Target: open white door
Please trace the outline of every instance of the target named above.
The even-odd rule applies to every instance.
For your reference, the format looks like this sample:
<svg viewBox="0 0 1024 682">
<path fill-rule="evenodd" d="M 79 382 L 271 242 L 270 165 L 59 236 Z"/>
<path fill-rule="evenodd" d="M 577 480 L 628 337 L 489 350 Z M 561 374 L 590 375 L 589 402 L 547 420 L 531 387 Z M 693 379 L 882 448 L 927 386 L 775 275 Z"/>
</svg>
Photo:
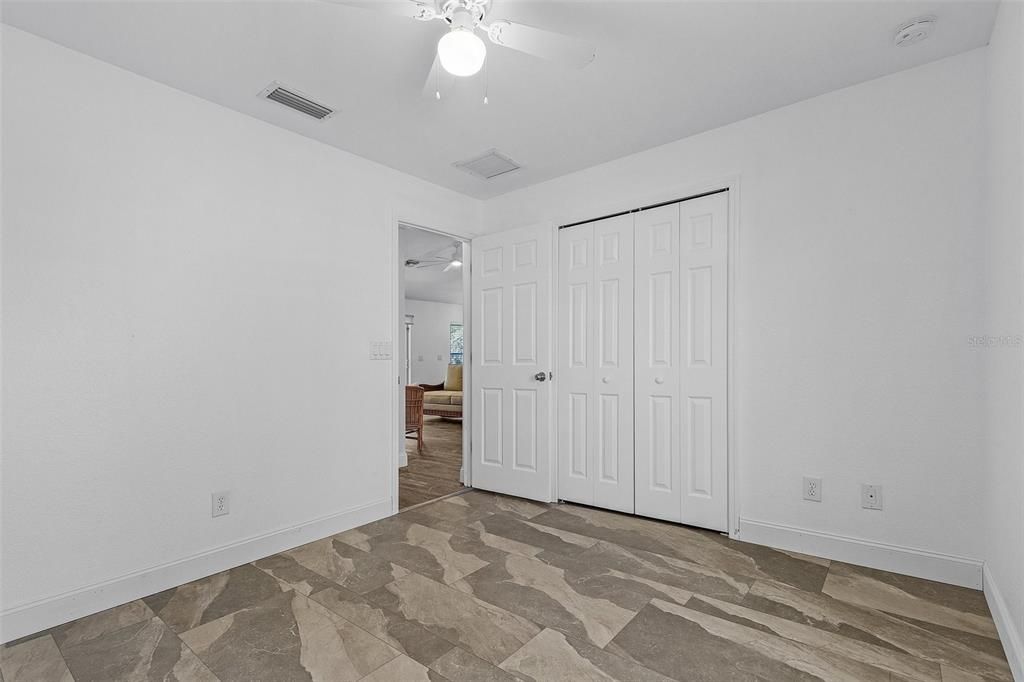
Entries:
<svg viewBox="0 0 1024 682">
<path fill-rule="evenodd" d="M 551 433 L 551 333 L 552 231 L 545 225 L 478 237 L 472 240 L 471 302 L 472 442 L 472 485 L 479 488 L 542 501 L 552 501 Z"/>
</svg>

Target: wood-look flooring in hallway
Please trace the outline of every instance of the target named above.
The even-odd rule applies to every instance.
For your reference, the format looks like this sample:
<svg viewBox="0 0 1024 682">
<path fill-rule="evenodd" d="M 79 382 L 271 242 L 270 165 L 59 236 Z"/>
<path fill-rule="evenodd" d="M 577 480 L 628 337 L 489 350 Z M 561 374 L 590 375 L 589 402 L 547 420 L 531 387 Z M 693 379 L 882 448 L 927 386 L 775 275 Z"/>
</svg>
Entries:
<svg viewBox="0 0 1024 682">
<path fill-rule="evenodd" d="M 403 509 L 456 492 L 464 488 L 458 479 L 462 461 L 462 422 L 427 416 L 424 423 L 424 446 L 422 454 L 417 453 L 417 445 L 415 439 L 406 439 L 408 466 L 399 469 L 399 508 Z"/>
</svg>

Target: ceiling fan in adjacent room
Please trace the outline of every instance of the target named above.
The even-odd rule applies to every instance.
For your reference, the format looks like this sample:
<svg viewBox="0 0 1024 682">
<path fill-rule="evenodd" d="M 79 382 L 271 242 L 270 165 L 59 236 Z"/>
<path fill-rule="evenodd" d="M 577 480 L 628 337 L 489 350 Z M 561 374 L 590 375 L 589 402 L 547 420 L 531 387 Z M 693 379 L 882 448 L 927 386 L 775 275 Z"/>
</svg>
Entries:
<svg viewBox="0 0 1024 682">
<path fill-rule="evenodd" d="M 423 255 L 406 259 L 404 265 L 408 268 L 442 268 L 442 272 L 448 272 L 462 267 L 462 244 L 456 240 L 450 245 L 429 252 Z"/>
<path fill-rule="evenodd" d="M 455 77 L 469 77 L 479 72 L 486 59 L 487 48 L 477 31 L 487 36 L 491 43 L 575 68 L 583 68 L 593 61 L 596 51 L 594 47 L 583 40 L 538 28 L 505 20 L 484 23 L 492 5 L 492 0 L 377 0 L 373 2 L 353 0 L 329 0 L 338 4 L 377 10 L 425 22 L 437 20 L 448 24 L 448 31 L 438 41 L 433 64 L 427 77 L 424 92 L 440 97 L 439 78 L 441 69 Z"/>
</svg>

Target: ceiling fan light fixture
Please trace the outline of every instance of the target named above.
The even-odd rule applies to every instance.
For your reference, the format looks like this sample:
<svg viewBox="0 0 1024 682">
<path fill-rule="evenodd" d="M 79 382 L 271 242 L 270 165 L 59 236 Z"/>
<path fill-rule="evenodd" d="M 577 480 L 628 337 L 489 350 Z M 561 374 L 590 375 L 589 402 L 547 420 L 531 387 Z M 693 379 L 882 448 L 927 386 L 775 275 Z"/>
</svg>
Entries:
<svg viewBox="0 0 1024 682">
<path fill-rule="evenodd" d="M 474 33 L 473 28 L 461 26 L 455 26 L 438 41 L 437 53 L 442 67 L 449 73 L 458 77 L 469 77 L 479 72 L 483 65 L 486 55 L 486 47 L 482 39 Z"/>
</svg>

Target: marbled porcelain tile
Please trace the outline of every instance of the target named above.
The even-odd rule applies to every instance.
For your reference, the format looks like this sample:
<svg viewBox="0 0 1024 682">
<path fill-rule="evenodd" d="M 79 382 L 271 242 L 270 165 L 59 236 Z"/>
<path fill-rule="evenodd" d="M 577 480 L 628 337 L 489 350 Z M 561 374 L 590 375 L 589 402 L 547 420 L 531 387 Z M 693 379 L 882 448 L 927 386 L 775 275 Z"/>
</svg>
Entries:
<svg viewBox="0 0 1024 682">
<path fill-rule="evenodd" d="M 988 609 L 982 592 L 921 579 L 858 567 L 836 562 L 831 566 L 822 592 L 842 601 L 992 638 L 999 637 Z"/>
<path fill-rule="evenodd" d="M 136 600 L 65 624 L 54 628 L 50 631 L 58 647 L 62 648 L 79 644 L 104 635 L 126 626 L 150 620 L 155 615 L 148 605 L 142 600 Z"/>
<path fill-rule="evenodd" d="M 532 518 L 533 523 L 550 526 L 623 546 L 681 559 L 720 570 L 732 575 L 755 579 L 771 579 L 811 591 L 820 590 L 829 569 L 817 560 L 806 560 L 785 552 L 758 545 L 732 540 L 718 533 L 606 511 L 566 504 Z"/>
<path fill-rule="evenodd" d="M 532 557 L 544 551 L 542 548 L 530 545 L 501 535 L 497 535 L 486 531 L 481 524 L 476 522 L 463 528 L 461 532 L 465 535 L 484 545 L 506 553 L 518 554 L 522 556 Z"/>
<path fill-rule="evenodd" d="M 642 665 L 679 680 L 828 680 L 832 682 L 889 682 L 890 673 L 854 660 L 690 609 L 655 599 L 625 627 L 607 647 L 607 651 L 627 657 Z"/>
<path fill-rule="evenodd" d="M 381 558 L 347 544 L 334 537 L 314 542 L 282 553 L 306 568 L 327 578 L 343 587 L 359 593 L 365 593 L 376 589 L 398 578 L 408 575 L 407 570 Z"/>
<path fill-rule="evenodd" d="M 455 584 L 455 588 L 542 625 L 554 628 L 602 648 L 651 597 L 628 589 L 626 580 L 616 584 L 594 579 L 580 566 L 567 568 L 516 555 L 508 555 L 503 562 L 495 563 Z"/>
<path fill-rule="evenodd" d="M 482 491 L 475 490 L 468 493 L 451 497 L 441 501 L 437 505 L 425 506 L 422 510 L 430 514 L 429 509 L 443 505 L 453 505 L 465 508 L 475 509 L 485 513 L 495 513 L 528 519 L 538 515 L 549 509 L 549 505 L 524 499 Z M 444 516 L 446 512 L 442 512 L 440 516 Z"/>
<path fill-rule="evenodd" d="M 848 603 L 823 594 L 810 593 L 776 583 L 757 581 L 741 604 L 750 608 L 842 635 L 848 638 L 888 648 L 930 661 L 949 665 L 996 680 L 1011 681 L 1009 668 L 1004 656 L 996 656 L 930 630 L 917 627 L 906 621 L 880 611 Z"/>
<path fill-rule="evenodd" d="M 316 592 L 338 586 L 335 582 L 313 571 L 298 563 L 293 557 L 283 554 L 276 554 L 253 562 L 253 566 L 269 575 L 281 583 L 302 594 L 308 596 Z"/>
<path fill-rule="evenodd" d="M 479 657 L 497 665 L 541 630 L 532 622 L 492 604 L 482 601 L 443 584 L 414 573 L 398 580 L 368 595 L 369 601 L 400 614 L 410 621 L 419 625 L 455 644 L 461 645 Z"/>
<path fill-rule="evenodd" d="M 540 525 L 514 516 L 495 514 L 470 523 L 468 528 L 473 531 L 501 537 L 524 546 L 538 550 L 555 552 L 569 556 L 580 553 L 596 544 L 596 539 L 548 526 Z M 528 552 L 518 551 L 519 554 L 528 555 Z"/>
<path fill-rule="evenodd" d="M 403 655 L 395 658 L 363 678 L 363 682 L 445 682 L 443 677 L 407 656 Z"/>
<path fill-rule="evenodd" d="M 341 538 L 355 531 L 359 537 L 372 537 L 384 534 L 391 534 L 404 532 L 411 524 L 417 524 L 438 529 L 447 532 L 455 532 L 465 524 L 444 519 L 434 515 L 423 513 L 420 508 L 407 511 L 366 524 L 350 531 L 346 531 L 335 536 Z"/>
<path fill-rule="evenodd" d="M 453 497 L 441 500 L 416 508 L 415 511 L 454 524 L 464 525 L 494 513 L 494 509 L 484 509 L 477 505 L 454 503 L 449 501 L 463 497 L 463 495 Z"/>
<path fill-rule="evenodd" d="M 971 673 L 946 665 L 941 665 L 942 678 L 942 682 L 987 682 L 982 676 Z"/>
<path fill-rule="evenodd" d="M 918 682 L 939 682 L 941 676 L 939 664 L 921 659 L 881 646 L 871 644 L 751 609 L 728 602 L 698 595 L 687 603 L 687 608 L 737 623 L 741 625 L 849 658 L 890 672 L 905 680 L 914 680 Z"/>
<path fill-rule="evenodd" d="M 512 682 L 522 679 L 480 658 L 460 647 L 454 647 L 453 649 L 432 663 L 430 667 L 451 682 Z"/>
<path fill-rule="evenodd" d="M 180 633 L 275 596 L 288 588 L 269 574 L 247 564 L 144 598 L 144 602 L 175 632 Z"/>
<path fill-rule="evenodd" d="M 44 635 L 0 647 L 0 674 L 5 682 L 73 682 L 73 678 L 52 636 Z"/>
<path fill-rule="evenodd" d="M 585 559 L 580 556 L 568 556 L 554 552 L 546 551 L 536 555 L 535 559 L 564 571 L 564 578 L 578 590 L 587 595 L 602 598 L 610 598 L 623 607 L 636 610 L 646 604 L 649 599 L 657 598 L 684 604 L 692 597 L 693 591 L 653 579 L 623 572 L 599 562 Z"/>
<path fill-rule="evenodd" d="M 575 558 L 588 566 L 605 568 L 661 584 L 731 601 L 741 601 L 749 590 L 753 579 L 733 576 L 724 571 L 679 559 L 612 544 L 601 541 Z"/>
<path fill-rule="evenodd" d="M 281 682 L 317 680 L 343 681 L 360 679 L 399 655 L 398 651 L 307 597 L 292 591 L 200 626 L 180 636 L 223 682 L 258 680 Z"/>
<path fill-rule="evenodd" d="M 885 614 L 898 620 L 906 622 L 918 628 L 934 633 L 945 640 L 952 640 L 960 643 L 972 650 L 984 653 L 999 659 L 1005 658 L 1005 653 L 1001 642 L 997 639 L 953 628 L 946 627 L 929 622 L 890 613 Z"/>
<path fill-rule="evenodd" d="M 591 645 L 568 638 L 563 634 L 550 629 L 546 629 L 512 655 L 502 664 L 502 668 L 516 674 L 523 679 L 538 682 L 559 682 L 565 680 L 627 680 L 631 682 L 667 682 L 669 679 L 634 662 L 609 653 Z"/>
<path fill-rule="evenodd" d="M 315 593 L 312 598 L 333 612 L 360 627 L 409 657 L 423 664 L 430 664 L 453 648 L 452 643 L 412 622 L 399 613 L 374 605 L 362 597 L 343 588 L 330 588 L 321 592 Z"/>
<path fill-rule="evenodd" d="M 61 650 L 76 682 L 109 682 L 115 680 L 119 682 L 216 682 L 217 678 L 211 672 L 168 626 L 158 618 L 154 617 L 76 644 L 63 646 Z"/>
<path fill-rule="evenodd" d="M 414 523 L 403 529 L 384 533 L 375 536 L 356 539 L 350 535 L 341 542 L 357 542 L 354 547 L 435 580 L 450 584 L 496 560 L 503 558 L 507 554 L 488 545 L 480 540 L 457 534 L 449 533 Z"/>
</svg>

